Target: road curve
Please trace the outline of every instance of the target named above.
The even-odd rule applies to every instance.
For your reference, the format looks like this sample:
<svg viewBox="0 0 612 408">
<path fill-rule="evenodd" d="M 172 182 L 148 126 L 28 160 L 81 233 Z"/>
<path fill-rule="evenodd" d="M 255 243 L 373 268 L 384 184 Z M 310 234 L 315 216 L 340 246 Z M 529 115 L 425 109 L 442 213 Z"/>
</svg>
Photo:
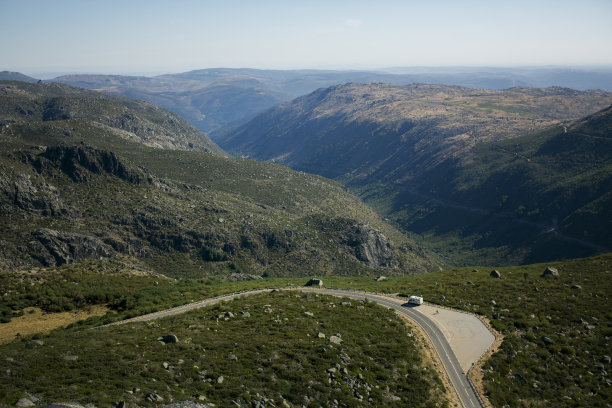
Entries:
<svg viewBox="0 0 612 408">
<path fill-rule="evenodd" d="M 466 374 L 464 373 L 456 356 L 450 345 L 440 329 L 433 320 L 418 311 L 418 306 L 404 306 L 405 302 L 386 296 L 372 293 L 330 289 L 319 289 L 301 288 L 298 290 L 309 291 L 335 296 L 344 297 L 344 296 L 355 299 L 367 299 L 375 302 L 383 306 L 390 308 L 416 322 L 427 334 L 431 340 L 454 387 L 458 395 L 463 406 L 467 408 L 480 408 L 481 405 L 478 398 L 468 382 Z"/>
<path fill-rule="evenodd" d="M 415 322 L 426 332 L 439 356 L 452 384 L 456 391 L 463 406 L 467 408 L 478 408 L 482 407 L 475 392 L 470 385 L 453 350 L 443 333 L 434 321 L 419 311 L 417 306 L 407 306 L 404 301 L 387 296 L 368 292 L 361 292 L 337 289 L 296 287 L 282 290 L 297 290 L 305 292 L 312 292 L 341 297 L 347 297 L 359 300 L 367 299 L 394 310 Z M 272 291 L 274 289 L 261 289 L 216 297 L 177 307 L 112 323 L 107 326 L 146 321 L 169 316 L 212 305 L 219 302 L 232 300 L 244 296 Z"/>
</svg>

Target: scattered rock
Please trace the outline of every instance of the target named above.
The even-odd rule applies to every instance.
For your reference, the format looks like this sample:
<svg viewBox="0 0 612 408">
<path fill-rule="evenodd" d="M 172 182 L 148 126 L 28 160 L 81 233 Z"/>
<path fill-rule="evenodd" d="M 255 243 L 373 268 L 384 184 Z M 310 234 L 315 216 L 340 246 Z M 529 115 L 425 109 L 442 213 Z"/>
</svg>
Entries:
<svg viewBox="0 0 612 408">
<path fill-rule="evenodd" d="M 169 368 L 169 364 L 168 362 L 164 362 L 163 361 L 162 366 L 164 369 L 168 369 Z"/>
<path fill-rule="evenodd" d="M 232 353 L 229 353 L 226 357 L 228 360 L 237 361 L 238 359 L 236 355 Z"/>
<path fill-rule="evenodd" d="M 15 405 L 17 407 L 30 407 L 35 406 L 34 401 L 33 403 L 30 399 L 24 398 L 20 398 Z"/>
<path fill-rule="evenodd" d="M 345 306 L 350 306 L 352 305 L 350 301 L 344 301 L 340 303 L 342 304 L 340 305 Z"/>
<path fill-rule="evenodd" d="M 217 383 L 220 384 L 222 384 L 224 382 L 224 378 L 223 376 L 219 376 L 217 379 Z"/>
<path fill-rule="evenodd" d="M 168 334 L 156 339 L 166 344 L 171 343 L 178 343 L 179 341 L 176 335 L 172 334 Z"/>
<path fill-rule="evenodd" d="M 330 336 L 329 341 L 332 343 L 340 345 L 343 341 L 341 338 L 335 335 L 331 335 L 333 336 Z"/>
<path fill-rule="evenodd" d="M 181 402 L 177 402 L 169 404 L 162 405 L 162 408 L 211 408 L 214 406 L 213 405 L 198 403 L 200 402 L 188 401 L 183 401 Z M 204 396 L 199 396 L 202 397 Z"/>
<path fill-rule="evenodd" d="M 471 281 L 467 281 L 467 285 L 473 285 L 473 282 Z"/>
<path fill-rule="evenodd" d="M 78 360 L 79 357 L 75 355 L 66 355 L 65 357 L 64 355 L 64 360 L 69 361 L 74 361 Z"/>
<path fill-rule="evenodd" d="M 154 391 L 155 392 L 153 392 L 146 394 L 145 399 L 146 401 L 151 402 L 159 402 L 163 401 L 163 398 Z"/>
<path fill-rule="evenodd" d="M 496 301 L 494 300 L 490 300 L 490 304 L 492 305 L 496 305 Z"/>
<path fill-rule="evenodd" d="M 490 272 L 490 276 L 494 278 L 501 278 L 501 273 L 497 270 L 493 270 Z"/>
<path fill-rule="evenodd" d="M 314 317 L 314 314 L 313 313 L 309 311 L 305 311 L 304 314 L 311 317 Z"/>
<path fill-rule="evenodd" d="M 575 284 L 573 286 L 572 284 L 572 289 L 582 289 L 581 285 Z"/>
<path fill-rule="evenodd" d="M 321 332 L 319 332 L 317 336 L 319 339 L 323 339 L 326 338 L 325 334 Z"/>
<path fill-rule="evenodd" d="M 243 311 L 242 314 L 243 317 L 246 318 L 250 317 L 251 316 L 249 312 L 247 311 Z"/>
<path fill-rule="evenodd" d="M 494 313 L 493 316 L 494 319 L 500 319 L 500 317 L 501 317 L 499 313 Z"/>
<path fill-rule="evenodd" d="M 387 280 L 387 277 L 380 275 L 382 276 L 378 276 L 375 280 L 375 281 L 379 282 Z"/>
<path fill-rule="evenodd" d="M 126 406 L 126 405 L 125 401 L 121 401 L 116 404 L 115 408 L 125 408 Z"/>
<path fill-rule="evenodd" d="M 525 384 L 528 384 L 528 382 L 521 374 L 517 373 L 516 372 L 515 376 L 518 380 Z"/>
<path fill-rule="evenodd" d="M 611 362 L 611 357 L 607 355 L 604 355 L 601 360 L 602 362 L 602 363 L 606 364 L 610 364 Z"/>
<path fill-rule="evenodd" d="M 552 276 L 558 277 L 559 275 L 559 273 L 557 269 L 549 266 L 549 267 L 546 268 L 542 274 L 541 277 Z"/>
<path fill-rule="evenodd" d="M 544 344 L 548 345 L 552 345 L 556 342 L 550 338 L 545 336 L 541 338 L 543 339 L 541 340 L 545 343 Z"/>
<path fill-rule="evenodd" d="M 225 277 L 226 280 L 231 281 L 247 281 L 260 280 L 264 278 L 261 276 L 249 274 L 233 273 L 231 273 Z"/>
<path fill-rule="evenodd" d="M 322 280 L 313 278 L 314 279 L 310 279 L 305 285 L 306 286 L 315 286 L 322 287 L 323 285 L 323 284 Z"/>
<path fill-rule="evenodd" d="M 82 405 L 82 404 L 75 402 L 56 402 L 46 406 L 45 408 L 87 408 Z"/>
<path fill-rule="evenodd" d="M 33 340 L 29 341 L 26 345 L 26 348 L 33 348 L 44 345 L 44 342 L 41 340 L 36 339 L 38 340 Z"/>
</svg>

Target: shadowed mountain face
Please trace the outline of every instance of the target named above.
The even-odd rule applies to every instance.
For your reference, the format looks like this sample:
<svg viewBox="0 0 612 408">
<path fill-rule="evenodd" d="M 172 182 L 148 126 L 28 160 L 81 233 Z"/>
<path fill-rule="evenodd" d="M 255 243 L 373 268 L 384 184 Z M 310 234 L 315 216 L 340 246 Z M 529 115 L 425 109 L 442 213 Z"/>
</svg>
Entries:
<svg viewBox="0 0 612 408">
<path fill-rule="evenodd" d="M 137 258 L 155 271 L 175 277 L 218 275 L 240 272 L 274 276 L 293 276 L 380 273 L 380 268 L 390 275 L 427 271 L 438 266 L 427 255 L 336 182 L 276 165 L 227 158 L 209 151 L 223 153 L 213 144 L 206 149 L 204 136 L 175 115 L 149 104 L 56 84 L 30 84 L 5 81 L 0 87 L 0 269 L 11 270 L 41 266 L 55 266 L 98 257 L 120 257 Z"/>
<path fill-rule="evenodd" d="M 434 85 L 414 85 L 403 87 L 380 84 L 349 84 L 319 90 L 270 110 L 217 139 L 221 146 L 234 153 L 260 160 L 271 160 L 302 170 L 334 178 L 347 184 L 381 212 L 424 243 L 447 255 L 455 263 L 514 263 L 593 253 L 609 245 L 596 222 L 604 218 L 600 205 L 590 226 L 585 225 L 588 212 L 585 206 L 600 199 L 606 191 L 609 157 L 599 155 L 607 148 L 608 139 L 595 139 L 602 143 L 586 143 L 593 138 L 565 140 L 562 153 L 548 152 L 545 161 L 555 162 L 554 166 L 538 165 L 534 158 L 522 167 L 505 165 L 501 156 L 507 155 L 513 160 L 530 154 L 520 152 L 520 142 L 532 147 L 529 136 L 547 129 L 566 130 L 572 121 L 612 104 L 612 94 L 601 91 L 580 92 L 563 88 L 532 89 L 514 88 L 502 91 L 480 90 Z M 598 132 L 607 122 L 605 112 L 581 124 Z M 589 228 L 579 233 L 569 224 L 576 211 L 582 211 L 580 226 Z M 587 167 L 599 172 L 598 178 L 578 177 Z M 569 197 L 582 198 L 562 204 Z M 580 194 L 581 189 L 589 190 L 589 194 Z M 491 151 L 501 152 L 495 157 Z"/>
</svg>

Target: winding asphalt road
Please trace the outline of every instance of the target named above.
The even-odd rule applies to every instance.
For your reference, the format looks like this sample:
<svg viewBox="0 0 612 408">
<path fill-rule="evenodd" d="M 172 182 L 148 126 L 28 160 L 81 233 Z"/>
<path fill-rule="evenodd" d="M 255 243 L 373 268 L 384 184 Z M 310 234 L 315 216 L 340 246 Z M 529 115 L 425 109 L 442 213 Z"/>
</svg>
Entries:
<svg viewBox="0 0 612 408">
<path fill-rule="evenodd" d="M 313 292 L 340 297 L 347 297 L 359 300 L 367 299 L 394 310 L 415 322 L 425 331 L 431 340 L 456 391 L 463 406 L 467 408 L 480 408 L 481 405 L 476 394 L 470 385 L 453 350 L 443 333 L 434 321 L 418 310 L 418 306 L 408 305 L 402 301 L 391 297 L 367 292 L 358 292 L 346 290 L 299 287 L 285 290 L 297 290 L 305 292 Z M 107 326 L 146 321 L 169 316 L 208 306 L 223 301 L 227 301 L 249 295 L 271 291 L 273 289 L 262 289 L 217 297 L 173 308 L 112 323 Z"/>
</svg>

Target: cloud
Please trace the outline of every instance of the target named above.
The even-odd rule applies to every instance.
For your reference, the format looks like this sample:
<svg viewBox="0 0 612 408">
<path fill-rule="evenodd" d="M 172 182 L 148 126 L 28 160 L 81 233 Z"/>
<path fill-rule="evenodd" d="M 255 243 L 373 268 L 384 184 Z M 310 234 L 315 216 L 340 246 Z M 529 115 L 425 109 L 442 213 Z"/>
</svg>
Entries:
<svg viewBox="0 0 612 408">
<path fill-rule="evenodd" d="M 345 21 L 345 26 L 352 28 L 358 28 L 362 25 L 362 21 L 359 19 L 349 19 Z"/>
</svg>

